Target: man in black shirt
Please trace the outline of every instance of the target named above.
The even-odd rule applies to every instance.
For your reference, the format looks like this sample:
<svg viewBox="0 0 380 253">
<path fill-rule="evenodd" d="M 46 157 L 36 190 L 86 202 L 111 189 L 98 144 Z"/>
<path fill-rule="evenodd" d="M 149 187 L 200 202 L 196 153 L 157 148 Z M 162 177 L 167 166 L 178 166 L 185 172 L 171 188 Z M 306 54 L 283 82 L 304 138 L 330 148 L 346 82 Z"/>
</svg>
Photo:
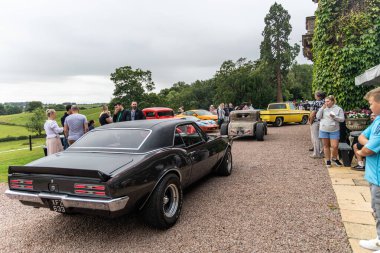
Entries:
<svg viewBox="0 0 380 253">
<path fill-rule="evenodd" d="M 72 105 L 66 105 L 66 111 L 62 117 L 61 116 L 61 121 L 62 127 L 64 127 L 64 123 L 67 116 L 68 117 L 71 113 L 72 115 L 72 111 L 71 109 Z M 64 150 L 68 148 L 69 145 L 68 144 L 67 136 L 64 136 L 63 142 Z"/>
<path fill-rule="evenodd" d="M 113 122 L 119 122 L 126 121 L 126 115 L 128 112 L 128 111 L 124 109 L 123 105 L 119 102 L 117 102 L 114 107 L 115 108 L 113 118 Z"/>
<path fill-rule="evenodd" d="M 129 110 L 126 114 L 126 120 L 128 121 L 137 120 L 141 120 L 146 119 L 146 118 L 142 110 L 138 109 L 136 100 L 131 103 L 131 110 Z"/>
</svg>

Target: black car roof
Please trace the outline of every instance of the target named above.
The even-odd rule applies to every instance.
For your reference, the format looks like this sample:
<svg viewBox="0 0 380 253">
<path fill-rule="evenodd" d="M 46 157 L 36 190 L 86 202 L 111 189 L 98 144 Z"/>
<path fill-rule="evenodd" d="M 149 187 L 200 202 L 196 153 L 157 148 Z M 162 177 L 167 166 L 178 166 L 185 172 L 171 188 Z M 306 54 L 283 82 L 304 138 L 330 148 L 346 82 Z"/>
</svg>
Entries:
<svg viewBox="0 0 380 253">
<path fill-rule="evenodd" d="M 174 132 L 175 128 L 178 124 L 187 123 L 194 123 L 193 121 L 182 119 L 160 119 L 156 120 L 141 120 L 121 122 L 108 124 L 97 128 L 95 130 L 99 129 L 100 130 L 108 129 L 123 128 L 127 129 L 129 128 L 148 129 L 152 130 L 152 132 L 148 139 L 142 145 L 138 152 L 145 152 L 156 149 L 164 147 L 169 147 L 173 145 Z"/>
<path fill-rule="evenodd" d="M 179 119 L 173 118 L 175 119 L 163 119 L 143 120 L 127 121 L 115 123 L 107 124 L 100 127 L 98 128 L 100 129 L 115 128 L 130 128 L 153 129 L 157 127 L 174 127 L 180 123 L 185 123 L 186 121 L 185 119 L 177 118 Z M 190 123 L 193 121 L 187 121 Z"/>
</svg>

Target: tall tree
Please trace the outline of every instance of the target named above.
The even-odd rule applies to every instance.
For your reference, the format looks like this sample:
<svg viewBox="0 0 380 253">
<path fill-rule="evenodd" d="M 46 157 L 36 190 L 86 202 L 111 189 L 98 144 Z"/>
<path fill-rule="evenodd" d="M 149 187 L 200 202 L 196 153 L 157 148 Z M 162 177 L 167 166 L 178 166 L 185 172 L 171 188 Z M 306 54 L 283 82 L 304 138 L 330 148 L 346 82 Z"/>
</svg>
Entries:
<svg viewBox="0 0 380 253">
<path fill-rule="evenodd" d="M 115 99 L 121 102 L 125 105 L 129 105 L 133 101 L 141 102 L 148 91 L 149 93 L 156 87 L 151 77 L 151 71 L 146 71 L 139 69 L 134 70 L 129 66 L 125 66 L 116 69 L 114 73 L 111 73 L 110 79 L 115 83 L 115 87 L 113 95 L 115 96 Z"/>
<path fill-rule="evenodd" d="M 32 115 L 29 121 L 26 125 L 26 128 L 31 132 L 38 133 L 36 134 L 41 135 L 43 130 L 44 130 L 45 114 L 44 110 L 42 108 L 38 108 L 34 110 Z"/>
<path fill-rule="evenodd" d="M 290 14 L 279 4 L 275 3 L 270 8 L 269 12 L 264 19 L 265 23 L 265 27 L 263 33 L 264 39 L 261 44 L 260 49 L 260 56 L 261 60 L 266 61 L 272 70 L 273 76 L 273 80 L 277 87 L 276 97 L 278 102 L 283 102 L 282 87 L 283 81 L 287 74 L 292 63 L 300 51 L 300 47 L 297 43 L 292 46 L 289 43 L 289 36 L 292 30 L 290 23 Z"/>
</svg>

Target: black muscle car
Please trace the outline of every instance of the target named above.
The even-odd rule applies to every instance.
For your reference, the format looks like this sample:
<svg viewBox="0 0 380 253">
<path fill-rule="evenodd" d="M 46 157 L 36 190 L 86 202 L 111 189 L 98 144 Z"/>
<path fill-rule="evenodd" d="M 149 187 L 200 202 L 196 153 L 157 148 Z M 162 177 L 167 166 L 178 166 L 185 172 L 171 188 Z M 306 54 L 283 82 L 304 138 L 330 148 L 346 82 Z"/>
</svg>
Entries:
<svg viewBox="0 0 380 253">
<path fill-rule="evenodd" d="M 63 152 L 39 159 L 24 166 L 9 166 L 9 189 L 5 192 L 9 198 L 18 200 L 25 205 L 37 207 L 47 207 L 54 211 L 62 213 L 82 213 L 102 215 L 112 217 L 123 215 L 133 210 L 139 210 L 148 224 L 157 228 L 165 229 L 174 225 L 180 214 L 183 200 L 182 189 L 209 173 L 215 172 L 226 177 L 231 174 L 232 164 L 231 144 L 227 136 L 207 136 L 194 122 L 181 119 L 172 120 L 150 120 L 123 122 L 106 125 L 89 132 Z"/>
</svg>

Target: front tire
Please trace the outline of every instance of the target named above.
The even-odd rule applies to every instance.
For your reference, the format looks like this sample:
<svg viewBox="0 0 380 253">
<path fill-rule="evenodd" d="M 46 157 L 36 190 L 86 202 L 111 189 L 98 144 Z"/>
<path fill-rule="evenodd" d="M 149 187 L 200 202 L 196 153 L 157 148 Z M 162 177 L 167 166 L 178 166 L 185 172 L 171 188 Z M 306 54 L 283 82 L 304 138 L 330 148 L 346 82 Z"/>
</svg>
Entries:
<svg viewBox="0 0 380 253">
<path fill-rule="evenodd" d="M 257 123 L 256 126 L 255 135 L 257 140 L 260 141 L 264 141 L 265 129 L 265 125 L 262 123 Z"/>
<path fill-rule="evenodd" d="M 301 120 L 300 124 L 305 125 L 308 121 L 308 116 L 303 116 L 302 118 L 302 122 Z"/>
<path fill-rule="evenodd" d="M 223 123 L 221 126 L 220 130 L 220 134 L 223 135 L 228 135 L 228 123 Z"/>
<path fill-rule="evenodd" d="M 176 222 L 179 217 L 181 211 L 183 200 L 183 194 L 181 186 L 180 181 L 177 175 L 173 174 L 169 174 L 163 178 L 154 191 L 143 210 L 143 217 L 146 223 L 151 226 L 155 228 L 162 229 L 167 229 L 173 226 Z"/>
<path fill-rule="evenodd" d="M 217 171 L 217 174 L 221 176 L 227 176 L 231 175 L 232 169 L 232 153 L 230 148 L 228 148 L 226 152 L 222 162 L 219 167 Z"/>
<path fill-rule="evenodd" d="M 283 125 L 283 118 L 279 117 L 277 117 L 274 124 L 276 127 L 279 127 Z"/>
</svg>

